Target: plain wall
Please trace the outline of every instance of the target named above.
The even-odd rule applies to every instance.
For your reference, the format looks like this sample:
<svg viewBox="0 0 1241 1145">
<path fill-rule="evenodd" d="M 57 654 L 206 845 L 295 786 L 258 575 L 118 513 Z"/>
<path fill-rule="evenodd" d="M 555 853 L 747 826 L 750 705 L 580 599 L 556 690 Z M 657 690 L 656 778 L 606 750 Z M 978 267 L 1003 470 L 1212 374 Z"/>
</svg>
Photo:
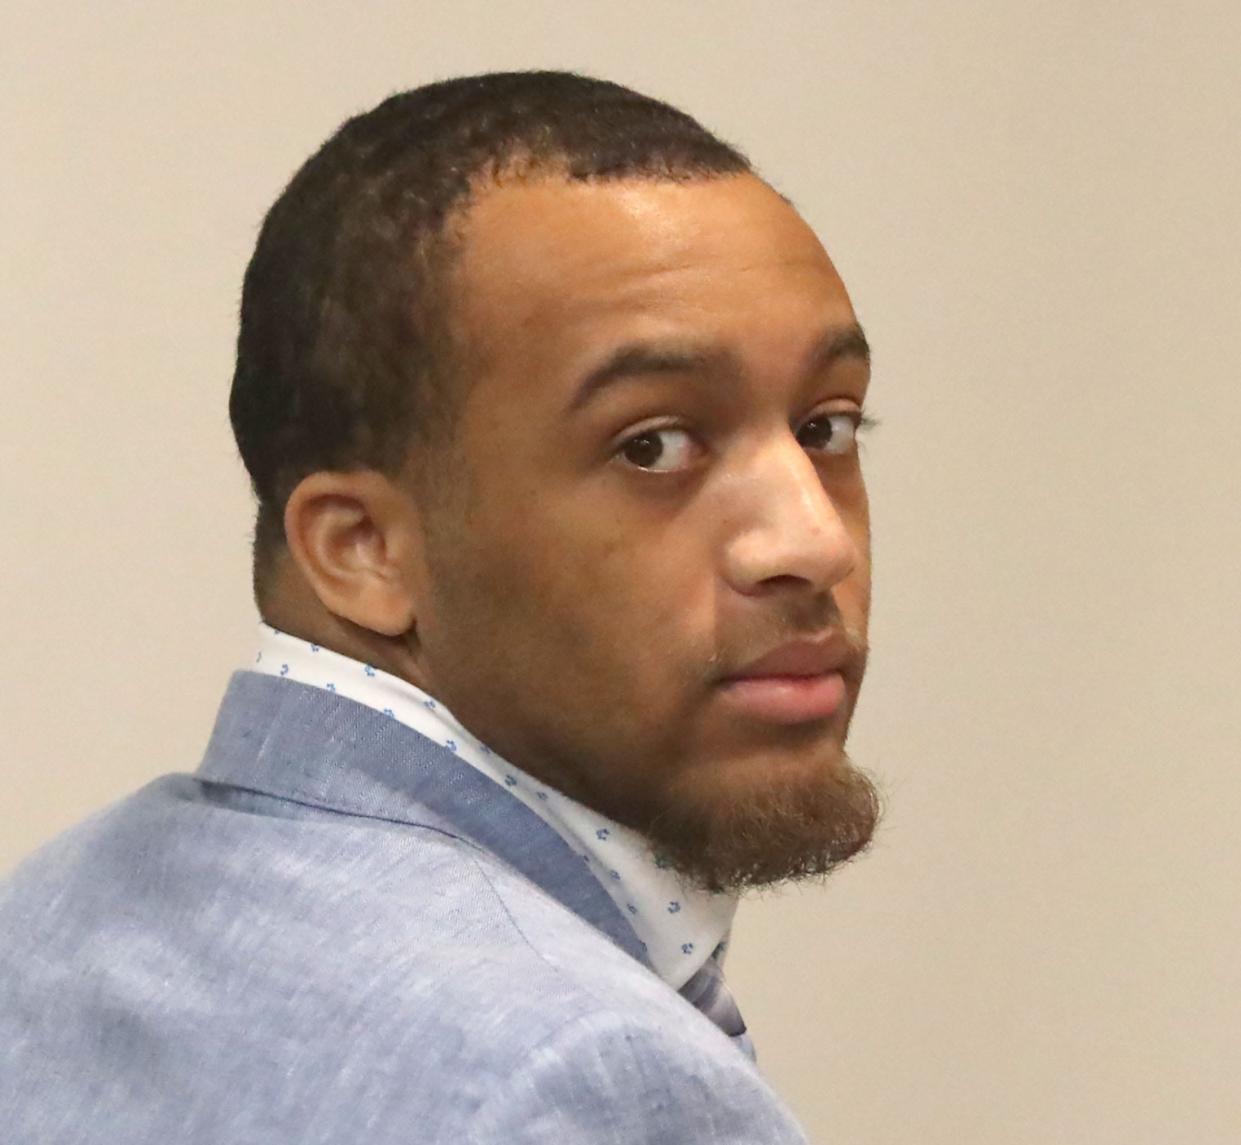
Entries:
<svg viewBox="0 0 1241 1145">
<path fill-rule="evenodd" d="M 768 3 L 286 3 L 5 4 L 1 26 L 0 525 L 3 646 L 0 652 L 0 868 L 87 813 L 161 773 L 196 766 L 228 674 L 249 656 L 255 615 L 249 593 L 250 498 L 225 416 L 240 279 L 263 213 L 297 165 L 346 117 L 396 89 L 470 71 L 550 66 L 591 71 L 674 101 L 744 149 L 816 227 L 845 278 L 875 348 L 874 410 L 884 423 L 866 446 L 877 555 L 872 667 L 853 735 L 854 756 L 882 779 L 890 810 L 871 854 L 822 887 L 768 895 L 742 906 L 729 973 L 768 1073 L 819 1142 L 938 1145 L 1221 1145 L 1241 1140 L 1241 830 L 1241 609 L 1241 337 L 1241 7 L 1227 2 Z"/>
</svg>

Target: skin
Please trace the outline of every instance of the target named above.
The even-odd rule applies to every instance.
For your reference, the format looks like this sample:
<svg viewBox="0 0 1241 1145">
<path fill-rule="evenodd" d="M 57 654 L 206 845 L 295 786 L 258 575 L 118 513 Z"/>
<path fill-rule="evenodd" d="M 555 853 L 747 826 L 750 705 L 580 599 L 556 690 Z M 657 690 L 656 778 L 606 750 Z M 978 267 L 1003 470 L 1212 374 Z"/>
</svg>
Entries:
<svg viewBox="0 0 1241 1145">
<path fill-rule="evenodd" d="M 680 183 L 634 180 L 574 185 L 551 175 L 499 184 L 480 192 L 460 222 L 462 246 L 450 287 L 465 388 L 451 443 L 393 479 L 374 472 L 313 473 L 294 490 L 284 518 L 290 548 L 266 611 L 270 622 L 405 678 L 437 697 L 480 739 L 518 766 L 611 817 L 659 838 L 658 823 L 684 815 L 716 838 L 769 830 L 754 808 L 795 807 L 826 787 L 856 778 L 843 747 L 863 677 L 871 585 L 869 509 L 851 424 L 860 416 L 870 375 L 848 294 L 816 235 L 791 206 L 760 179 L 747 175 Z M 848 644 L 845 702 L 829 717 L 785 723 L 754 717 L 731 700 L 721 679 L 790 640 L 834 633 Z M 626 375 L 580 399 L 582 380 L 622 343 L 670 339 L 708 345 L 720 357 L 691 368 Z M 844 339 L 840 356 L 810 371 L 810 354 L 825 337 Z"/>
</svg>

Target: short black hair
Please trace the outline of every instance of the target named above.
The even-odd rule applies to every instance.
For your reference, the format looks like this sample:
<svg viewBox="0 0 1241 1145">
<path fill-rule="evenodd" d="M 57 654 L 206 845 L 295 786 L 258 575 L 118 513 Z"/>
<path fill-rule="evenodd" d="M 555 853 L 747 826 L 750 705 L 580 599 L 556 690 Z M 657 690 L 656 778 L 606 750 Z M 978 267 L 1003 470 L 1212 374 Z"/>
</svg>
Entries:
<svg viewBox="0 0 1241 1145">
<path fill-rule="evenodd" d="M 318 470 L 366 468 L 396 474 L 415 445 L 444 423 L 452 389 L 453 358 L 443 277 L 453 249 L 447 224 L 467 205 L 479 178 L 514 172 L 559 174 L 567 180 L 590 181 L 628 178 L 685 181 L 753 172 L 748 158 L 681 110 L 615 83 L 566 71 L 535 70 L 484 74 L 443 80 L 389 97 L 373 109 L 350 119 L 300 168 L 266 215 L 243 281 L 236 365 L 229 406 L 233 430 L 258 503 L 254 540 L 254 587 L 261 606 L 271 562 L 284 543 L 283 512 L 289 495 L 303 477 Z"/>
</svg>

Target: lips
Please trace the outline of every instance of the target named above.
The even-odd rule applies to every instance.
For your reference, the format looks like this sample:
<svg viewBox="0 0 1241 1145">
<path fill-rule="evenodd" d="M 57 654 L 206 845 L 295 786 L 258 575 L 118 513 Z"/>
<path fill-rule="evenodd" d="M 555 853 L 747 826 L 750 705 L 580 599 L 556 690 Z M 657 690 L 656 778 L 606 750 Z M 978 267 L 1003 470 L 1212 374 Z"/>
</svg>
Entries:
<svg viewBox="0 0 1241 1145">
<path fill-rule="evenodd" d="M 843 636 L 832 636 L 822 640 L 789 642 L 760 657 L 728 676 L 728 680 L 747 679 L 763 677 L 806 677 L 841 671 L 854 657 L 851 646 Z"/>
<path fill-rule="evenodd" d="M 852 644 L 840 632 L 821 639 L 790 642 L 761 656 L 719 680 L 719 695 L 735 710 L 749 717 L 776 723 L 791 724 L 830 718 L 842 707 L 847 695 L 845 675 L 854 673 L 859 656 Z"/>
</svg>

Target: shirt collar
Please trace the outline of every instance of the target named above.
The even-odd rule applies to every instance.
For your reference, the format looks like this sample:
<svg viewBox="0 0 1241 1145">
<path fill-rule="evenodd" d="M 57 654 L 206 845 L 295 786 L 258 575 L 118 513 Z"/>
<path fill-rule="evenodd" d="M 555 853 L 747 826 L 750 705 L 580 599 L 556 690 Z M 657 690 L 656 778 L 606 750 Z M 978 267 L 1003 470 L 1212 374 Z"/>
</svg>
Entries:
<svg viewBox="0 0 1241 1145">
<path fill-rule="evenodd" d="M 683 878 L 649 847 L 642 835 L 578 803 L 507 762 L 470 733 L 441 703 L 409 682 L 338 653 L 261 623 L 258 647 L 248 670 L 332 692 L 388 716 L 448 751 L 522 803 L 561 838 L 582 861 L 629 923 L 652 967 L 673 989 L 680 989 L 727 937 L 737 906 L 737 895 L 705 892 Z"/>
</svg>

